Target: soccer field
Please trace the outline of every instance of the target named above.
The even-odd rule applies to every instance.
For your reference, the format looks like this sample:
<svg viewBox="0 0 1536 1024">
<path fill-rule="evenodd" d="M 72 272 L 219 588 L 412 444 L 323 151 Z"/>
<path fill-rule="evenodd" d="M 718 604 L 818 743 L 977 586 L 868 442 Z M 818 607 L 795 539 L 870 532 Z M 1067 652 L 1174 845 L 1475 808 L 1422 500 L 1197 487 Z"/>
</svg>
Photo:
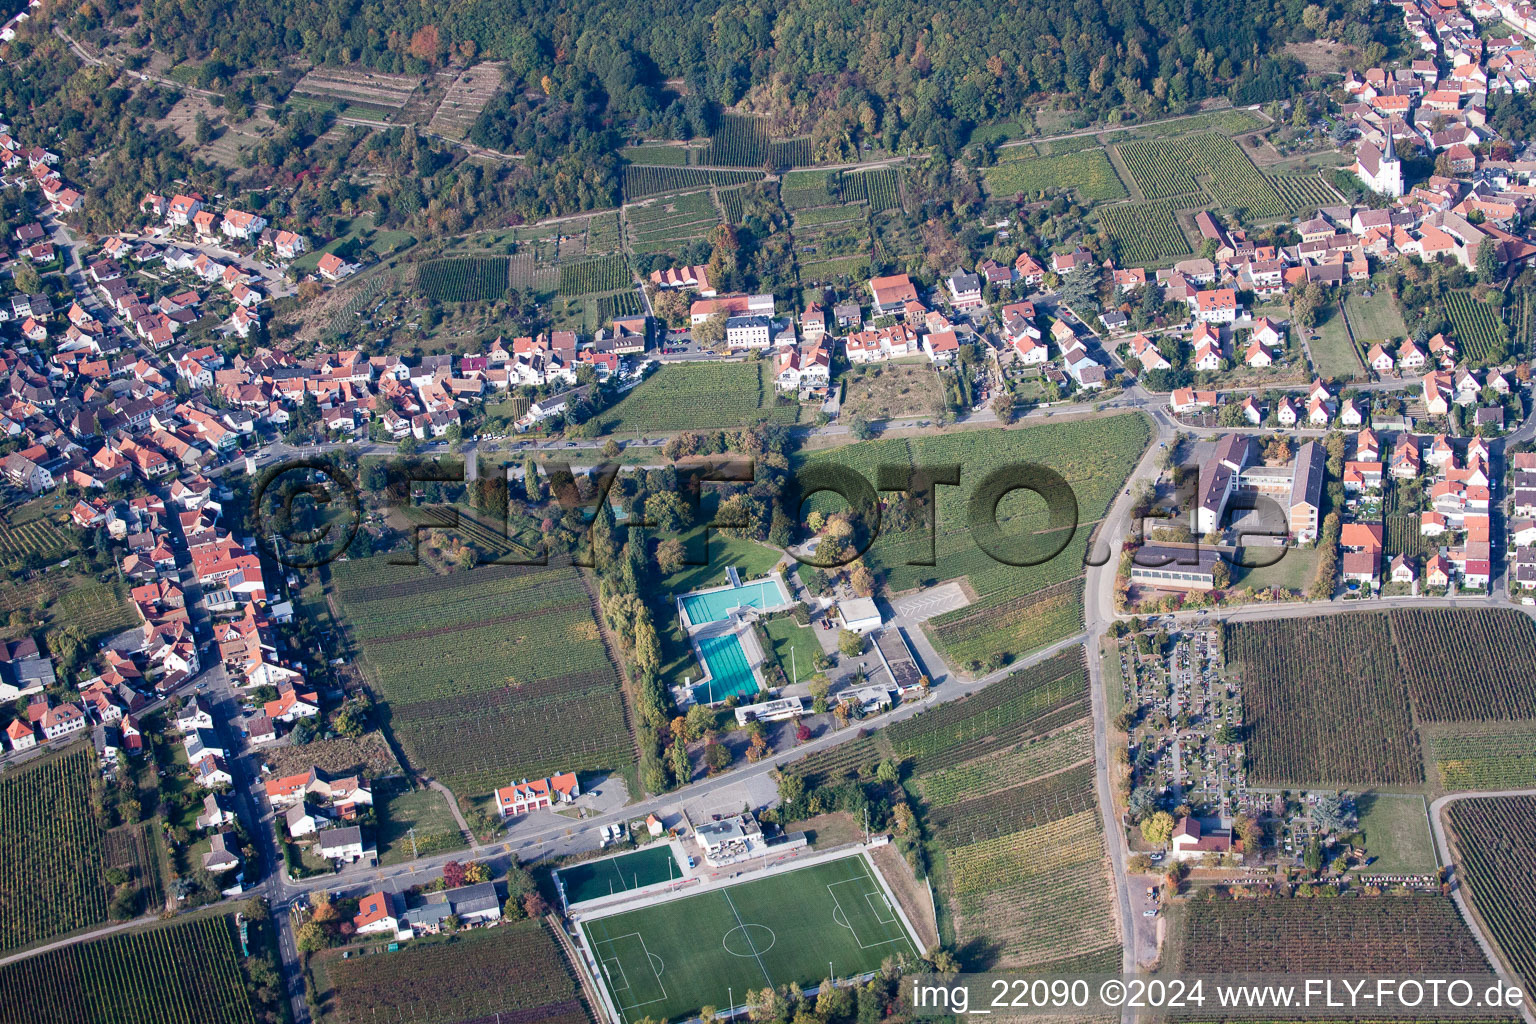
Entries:
<svg viewBox="0 0 1536 1024">
<path fill-rule="evenodd" d="M 731 998 L 740 1006 L 747 990 L 795 982 L 811 986 L 827 976 L 829 962 L 836 976 L 845 977 L 873 970 L 889 955 L 916 955 L 917 950 L 863 856 L 853 856 L 703 893 L 662 904 L 584 921 L 580 926 L 598 962 L 609 994 L 627 1022 L 646 1017 L 669 1020 L 691 1015 L 705 1005 L 723 1009 Z"/>
</svg>

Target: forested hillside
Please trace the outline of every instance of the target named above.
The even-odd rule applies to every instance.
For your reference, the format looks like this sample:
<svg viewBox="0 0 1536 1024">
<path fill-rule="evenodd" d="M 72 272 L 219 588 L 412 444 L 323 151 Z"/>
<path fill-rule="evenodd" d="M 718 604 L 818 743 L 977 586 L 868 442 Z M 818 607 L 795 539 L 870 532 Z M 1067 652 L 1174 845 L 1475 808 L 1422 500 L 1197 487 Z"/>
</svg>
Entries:
<svg viewBox="0 0 1536 1024">
<path fill-rule="evenodd" d="M 1372 42 L 1371 5 L 1365 0 L 1319 5 L 1293 0 L 1099 0 L 990 4 L 961 0 L 916 4 L 894 1 L 791 0 L 785 5 L 751 5 L 709 0 L 638 5 L 620 0 L 490 0 L 470 4 L 431 0 L 384 4 L 316 4 L 294 0 L 188 3 L 178 0 L 144 0 L 137 21 L 126 0 L 106 0 L 83 7 L 73 20 L 82 32 L 101 25 L 129 28 L 129 41 L 167 53 L 177 61 L 218 59 L 232 71 L 297 55 L 317 63 L 419 73 L 449 60 L 506 60 L 508 71 L 524 88 L 638 120 L 641 132 L 682 135 L 707 131 L 712 107 L 742 103 L 776 116 L 782 133 L 811 132 L 825 142 L 850 133 L 881 142 L 888 149 L 962 142 L 968 127 L 1013 111 L 1032 94 L 1065 92 L 1089 115 L 1123 105 L 1145 116 L 1223 93 L 1245 103 L 1288 95 L 1302 83 L 1301 65 L 1276 55 L 1286 42 L 1307 41 L 1331 26 L 1343 40 L 1363 49 Z"/>
</svg>

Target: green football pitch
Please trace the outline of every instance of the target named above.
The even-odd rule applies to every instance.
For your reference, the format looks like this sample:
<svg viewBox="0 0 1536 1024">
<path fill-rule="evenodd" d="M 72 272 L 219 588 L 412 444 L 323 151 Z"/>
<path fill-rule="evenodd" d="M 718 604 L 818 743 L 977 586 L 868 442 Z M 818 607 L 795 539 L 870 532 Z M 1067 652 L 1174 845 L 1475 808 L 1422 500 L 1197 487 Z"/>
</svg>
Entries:
<svg viewBox="0 0 1536 1024">
<path fill-rule="evenodd" d="M 598 963 L 609 994 L 627 1022 L 647 1017 L 665 1021 L 692 1015 L 703 1006 L 727 1007 L 729 998 L 742 1005 L 747 990 L 796 982 L 811 986 L 827 976 L 829 963 L 835 976 L 846 977 L 877 969 L 886 956 L 917 954 L 913 943 L 863 856 L 856 855 L 581 923 L 581 928 Z"/>
</svg>

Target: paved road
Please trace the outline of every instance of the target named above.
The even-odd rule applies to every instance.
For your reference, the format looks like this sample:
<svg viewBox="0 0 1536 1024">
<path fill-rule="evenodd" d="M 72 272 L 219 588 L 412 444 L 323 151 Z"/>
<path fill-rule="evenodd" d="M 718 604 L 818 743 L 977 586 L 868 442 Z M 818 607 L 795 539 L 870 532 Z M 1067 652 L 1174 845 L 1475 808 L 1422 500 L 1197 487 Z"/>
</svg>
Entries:
<svg viewBox="0 0 1536 1024">
<path fill-rule="evenodd" d="M 1430 804 L 1429 816 L 1439 859 L 1444 865 L 1453 865 L 1453 860 L 1443 816 L 1450 803 L 1469 798 L 1491 798 L 1525 796 L 1536 796 L 1536 789 L 1513 789 L 1496 791 L 1451 793 L 1438 798 Z M 1460 882 L 1459 871 L 1452 870 L 1451 895 L 1490 964 L 1499 965 L 1506 963 L 1497 954 L 1496 949 L 1484 932 L 1480 918 L 1472 913 Z M 1522 1015 L 1527 1024 L 1536 1024 L 1536 1016 L 1531 1001 L 1528 997 L 1521 1009 Z M 1505 966 L 1505 971 L 1512 977 L 1519 977 Z"/>
</svg>

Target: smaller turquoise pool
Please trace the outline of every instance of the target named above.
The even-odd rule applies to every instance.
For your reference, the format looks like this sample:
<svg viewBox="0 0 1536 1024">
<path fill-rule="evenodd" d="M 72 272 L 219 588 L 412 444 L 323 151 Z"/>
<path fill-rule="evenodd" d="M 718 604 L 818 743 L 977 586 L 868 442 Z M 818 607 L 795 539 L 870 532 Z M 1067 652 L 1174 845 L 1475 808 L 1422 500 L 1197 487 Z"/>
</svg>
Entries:
<svg viewBox="0 0 1536 1024">
<path fill-rule="evenodd" d="M 690 622 L 695 626 L 726 619 L 730 610 L 739 607 L 749 607 L 758 609 L 773 608 L 789 603 L 789 598 L 782 585 L 776 578 L 770 577 L 736 587 L 685 595 L 680 599 Z"/>
<path fill-rule="evenodd" d="M 697 645 L 711 675 L 711 682 L 696 685 L 693 689 L 695 702 L 701 704 L 724 700 L 730 696 L 749 697 L 758 693 L 758 683 L 750 667 L 744 649 L 734 633 L 701 639 Z"/>
</svg>

